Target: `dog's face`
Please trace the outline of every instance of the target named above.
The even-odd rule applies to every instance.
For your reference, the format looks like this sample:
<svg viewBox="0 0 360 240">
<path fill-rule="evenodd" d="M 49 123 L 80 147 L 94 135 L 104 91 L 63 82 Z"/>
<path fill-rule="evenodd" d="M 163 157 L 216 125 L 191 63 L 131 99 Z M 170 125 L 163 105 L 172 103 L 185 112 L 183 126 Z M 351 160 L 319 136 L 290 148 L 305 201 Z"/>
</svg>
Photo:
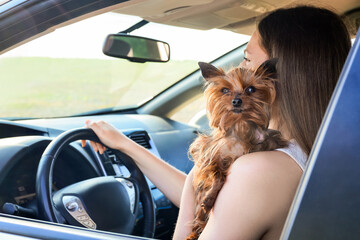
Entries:
<svg viewBox="0 0 360 240">
<path fill-rule="evenodd" d="M 262 128 L 267 128 L 270 120 L 270 107 L 275 99 L 274 72 L 274 66 L 268 63 L 260 67 L 255 71 L 246 70 L 241 68 L 235 68 L 226 73 L 223 70 L 206 63 L 199 63 L 200 68 L 203 76 L 207 82 L 205 93 L 207 104 L 207 110 L 210 123 L 210 126 L 225 132 L 233 128 L 236 130 L 247 127 L 254 124 Z"/>
</svg>

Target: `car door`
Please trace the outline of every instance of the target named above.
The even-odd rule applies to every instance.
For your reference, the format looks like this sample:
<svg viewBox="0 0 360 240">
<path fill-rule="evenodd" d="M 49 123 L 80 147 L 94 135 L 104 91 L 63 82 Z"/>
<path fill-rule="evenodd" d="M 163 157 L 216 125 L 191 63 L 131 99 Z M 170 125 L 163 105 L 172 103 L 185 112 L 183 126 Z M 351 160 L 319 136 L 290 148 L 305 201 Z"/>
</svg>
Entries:
<svg viewBox="0 0 360 240">
<path fill-rule="evenodd" d="M 302 239 L 358 239 L 360 235 L 360 163 L 360 149 L 359 145 L 360 131 L 360 31 L 358 31 L 357 37 L 350 52 L 333 95 L 309 158 L 309 162 L 304 174 L 292 207 L 282 234 L 282 239 L 289 239 L 293 240 Z"/>
</svg>

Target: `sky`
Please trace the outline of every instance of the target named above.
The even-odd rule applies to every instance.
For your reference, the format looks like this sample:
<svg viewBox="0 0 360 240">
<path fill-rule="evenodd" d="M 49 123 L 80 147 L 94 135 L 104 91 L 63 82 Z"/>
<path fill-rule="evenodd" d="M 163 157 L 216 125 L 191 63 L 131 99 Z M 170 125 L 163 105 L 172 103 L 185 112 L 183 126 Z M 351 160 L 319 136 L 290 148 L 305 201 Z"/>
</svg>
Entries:
<svg viewBox="0 0 360 240">
<path fill-rule="evenodd" d="M 0 56 L 1 57 L 28 56 L 37 56 L 59 58 L 109 58 L 101 52 L 103 42 L 108 34 L 112 33 L 116 33 L 126 29 L 141 20 L 137 17 L 112 13 L 106 13 L 101 15 L 58 29 L 53 32 L 16 48 Z M 222 30 L 209 30 L 205 31 L 189 29 L 177 27 L 170 27 L 160 24 L 150 23 L 131 33 L 133 35 L 145 36 L 164 41 L 170 44 L 172 60 L 194 60 L 209 61 L 240 45 L 249 40 L 249 36 L 243 35 Z"/>
</svg>

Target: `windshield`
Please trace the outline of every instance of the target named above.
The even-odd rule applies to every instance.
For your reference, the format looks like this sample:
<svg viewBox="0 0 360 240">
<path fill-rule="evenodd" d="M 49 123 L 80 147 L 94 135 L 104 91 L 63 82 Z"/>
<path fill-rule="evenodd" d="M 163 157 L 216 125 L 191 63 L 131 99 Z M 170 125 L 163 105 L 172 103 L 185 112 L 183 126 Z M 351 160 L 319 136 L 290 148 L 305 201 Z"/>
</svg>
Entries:
<svg viewBox="0 0 360 240">
<path fill-rule="evenodd" d="M 52 32 L 11 50 L 0 56 L 1 83 L 0 94 L 1 105 L 0 118 L 10 119 L 25 118 L 35 118 L 69 116 L 104 109 L 116 110 L 137 107 L 193 71 L 198 68 L 197 61 L 204 61 L 209 62 L 247 41 L 250 37 L 230 32 L 219 30 L 213 30 L 205 31 L 166 26 L 160 24 L 150 23 L 131 33 L 132 34 L 161 40 L 170 43 L 171 59 L 168 63 L 136 63 L 126 60 L 113 58 L 106 56 L 102 53 L 102 47 L 105 37 L 111 33 L 116 33 L 125 29 L 140 21 L 140 18 L 112 13 L 106 13 L 63 27 Z"/>
</svg>

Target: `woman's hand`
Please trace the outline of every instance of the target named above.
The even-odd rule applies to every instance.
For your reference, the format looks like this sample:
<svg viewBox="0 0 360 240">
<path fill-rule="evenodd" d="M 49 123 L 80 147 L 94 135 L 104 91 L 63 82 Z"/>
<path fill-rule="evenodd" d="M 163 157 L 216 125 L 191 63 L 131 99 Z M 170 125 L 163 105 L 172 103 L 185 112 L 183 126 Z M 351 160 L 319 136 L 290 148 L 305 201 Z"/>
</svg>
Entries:
<svg viewBox="0 0 360 240">
<path fill-rule="evenodd" d="M 93 122 L 89 120 L 85 121 L 86 127 L 87 127 L 92 129 L 104 145 L 91 141 L 90 140 L 90 145 L 93 147 L 94 151 L 98 152 L 102 155 L 106 149 L 105 145 L 111 148 L 120 150 L 121 146 L 125 143 L 125 141 L 129 140 L 127 137 L 110 124 L 103 121 Z M 85 147 L 86 145 L 86 140 L 82 140 L 82 146 Z"/>
<path fill-rule="evenodd" d="M 180 205 L 181 194 L 183 189 L 186 177 L 186 174 L 180 171 L 155 155 L 120 132 L 113 126 L 103 121 L 93 122 L 86 120 L 86 127 L 91 128 L 95 133 L 103 144 L 90 141 L 90 144 L 96 152 L 103 153 L 106 149 L 105 145 L 110 148 L 118 150 L 127 155 L 135 162 L 140 169 L 160 191 L 162 191 L 176 206 Z M 82 146 L 86 146 L 86 141 L 82 139 Z"/>
</svg>

